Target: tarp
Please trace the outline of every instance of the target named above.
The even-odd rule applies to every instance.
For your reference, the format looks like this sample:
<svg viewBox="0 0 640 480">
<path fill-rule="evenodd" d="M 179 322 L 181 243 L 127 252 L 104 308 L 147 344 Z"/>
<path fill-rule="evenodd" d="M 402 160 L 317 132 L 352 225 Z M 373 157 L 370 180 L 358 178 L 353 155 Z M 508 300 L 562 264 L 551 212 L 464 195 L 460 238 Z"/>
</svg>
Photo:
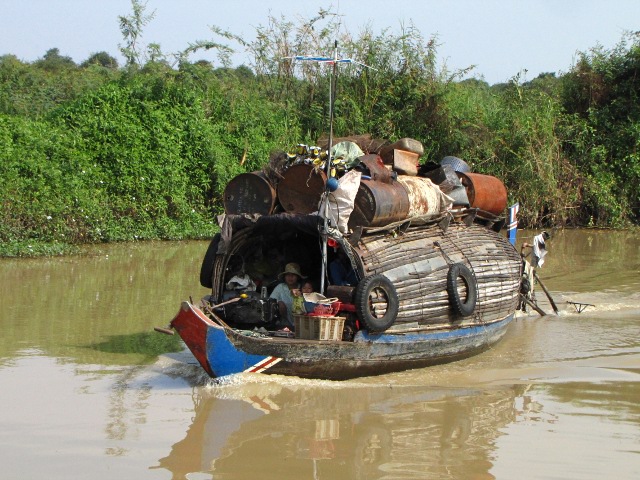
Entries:
<svg viewBox="0 0 640 480">
<path fill-rule="evenodd" d="M 233 234 L 247 228 L 253 228 L 256 234 L 263 233 L 267 234 L 276 233 L 295 228 L 311 235 L 318 235 L 318 230 L 322 220 L 317 215 L 311 215 L 284 213 L 265 216 L 254 214 L 231 215 L 223 214 L 218 216 L 218 223 L 221 229 L 221 237 L 220 244 L 217 251 L 218 254 L 226 254 Z"/>
</svg>

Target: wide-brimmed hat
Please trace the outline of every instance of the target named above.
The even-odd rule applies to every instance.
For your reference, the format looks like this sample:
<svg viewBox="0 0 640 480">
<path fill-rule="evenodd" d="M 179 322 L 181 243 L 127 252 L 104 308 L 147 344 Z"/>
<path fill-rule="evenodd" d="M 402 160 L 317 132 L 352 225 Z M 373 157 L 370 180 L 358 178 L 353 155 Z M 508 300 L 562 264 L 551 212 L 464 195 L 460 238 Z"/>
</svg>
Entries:
<svg viewBox="0 0 640 480">
<path fill-rule="evenodd" d="M 294 274 L 298 276 L 303 279 L 307 278 L 306 276 L 302 275 L 300 268 L 300 266 L 296 263 L 287 263 L 283 272 L 279 274 L 279 276 L 283 276 L 288 273 Z"/>
</svg>

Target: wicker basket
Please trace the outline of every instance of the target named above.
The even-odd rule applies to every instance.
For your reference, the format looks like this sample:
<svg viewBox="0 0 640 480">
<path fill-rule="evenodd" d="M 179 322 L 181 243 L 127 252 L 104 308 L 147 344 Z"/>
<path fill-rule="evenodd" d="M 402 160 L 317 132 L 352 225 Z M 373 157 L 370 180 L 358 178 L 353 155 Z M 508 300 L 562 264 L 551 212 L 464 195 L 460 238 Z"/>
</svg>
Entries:
<svg viewBox="0 0 640 480">
<path fill-rule="evenodd" d="M 344 327 L 345 317 L 325 316 L 299 315 L 294 315 L 295 331 L 295 337 L 302 339 L 328 340 L 337 341 L 342 340 L 342 335 Z"/>
</svg>

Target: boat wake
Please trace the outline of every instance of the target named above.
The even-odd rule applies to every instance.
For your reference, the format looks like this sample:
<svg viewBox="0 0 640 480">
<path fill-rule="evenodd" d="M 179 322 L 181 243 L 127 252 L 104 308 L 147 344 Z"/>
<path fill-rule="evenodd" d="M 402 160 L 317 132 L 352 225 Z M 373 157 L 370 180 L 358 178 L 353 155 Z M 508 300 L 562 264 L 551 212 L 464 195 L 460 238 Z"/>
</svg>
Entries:
<svg viewBox="0 0 640 480">
<path fill-rule="evenodd" d="M 211 379 L 201 367 L 191 352 L 185 347 L 183 351 L 175 353 L 169 353 L 159 356 L 154 365 L 154 369 L 170 377 L 179 377 L 185 379 L 191 386 L 205 385 Z"/>
<path fill-rule="evenodd" d="M 558 309 L 558 315 L 565 316 L 585 315 L 592 316 L 605 315 L 609 313 L 622 313 L 632 315 L 635 313 L 640 313 L 640 292 L 622 292 L 619 290 L 614 290 L 606 291 L 586 292 L 552 292 L 551 295 Z M 554 314 L 553 308 L 549 301 L 542 292 L 536 293 L 537 304 L 546 314 Z M 531 310 L 526 313 L 518 312 L 517 316 L 540 316 L 535 311 Z"/>
<path fill-rule="evenodd" d="M 225 392 L 232 392 L 240 388 L 246 393 L 247 388 L 257 390 L 268 389 L 275 385 L 280 389 L 284 387 L 290 389 L 317 387 L 325 389 L 338 389 L 371 386 L 370 384 L 353 380 L 347 382 L 315 379 L 307 379 L 294 376 L 274 375 L 266 375 L 259 373 L 240 373 L 212 379 L 201 367 L 191 352 L 186 347 L 183 351 L 175 353 L 168 353 L 160 356 L 154 364 L 153 369 L 167 376 L 184 378 L 190 385 L 200 387 L 209 392 L 214 393 L 221 398 L 225 398 Z M 228 393 L 230 398 L 234 397 L 234 393 Z"/>
<path fill-rule="evenodd" d="M 217 378 L 207 378 L 204 387 L 211 391 L 222 392 L 231 392 L 239 386 L 244 392 L 248 388 L 269 388 L 276 385 L 278 389 L 285 388 L 292 390 L 301 389 L 317 388 L 328 389 L 339 389 L 365 387 L 370 388 L 371 384 L 361 381 L 355 380 L 341 381 L 337 381 L 317 379 L 308 379 L 295 376 L 285 375 L 266 375 L 259 373 L 240 373 Z"/>
</svg>

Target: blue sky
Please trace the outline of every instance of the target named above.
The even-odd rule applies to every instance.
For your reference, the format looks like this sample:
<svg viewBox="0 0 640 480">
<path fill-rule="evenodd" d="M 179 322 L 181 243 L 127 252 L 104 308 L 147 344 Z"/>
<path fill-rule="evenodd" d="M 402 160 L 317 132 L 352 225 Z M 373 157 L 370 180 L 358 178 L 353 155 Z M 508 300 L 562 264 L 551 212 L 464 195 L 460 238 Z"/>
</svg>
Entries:
<svg viewBox="0 0 640 480">
<path fill-rule="evenodd" d="M 612 49 L 621 39 L 624 31 L 640 30 L 640 0 L 369 0 L 365 1 L 349 0 L 318 1 L 310 0 L 147 0 L 147 12 L 155 11 L 155 18 L 144 30 L 144 43 L 159 43 L 164 53 L 182 51 L 190 42 L 214 38 L 208 26 L 216 25 L 249 39 L 253 38 L 256 26 L 266 25 L 269 14 L 291 19 L 312 17 L 320 7 L 331 8 L 342 16 L 345 26 L 356 33 L 369 24 L 376 34 L 387 28 L 398 33 L 401 25 L 411 22 L 421 31 L 425 39 L 437 34 L 440 45 L 438 51 L 439 61 L 450 70 L 476 65 L 471 76 L 482 77 L 491 84 L 505 81 L 527 69 L 525 79 L 532 79 L 542 72 L 567 72 L 576 58 L 576 52 L 588 50 L 597 45 Z M 131 14 L 131 0 L 0 0 L 0 55 L 13 54 L 25 61 L 35 61 L 51 48 L 58 48 L 62 54 L 81 62 L 92 54 L 103 50 L 121 60 L 118 47 L 122 40 L 117 16 Z M 191 60 L 207 58 L 207 54 L 196 54 Z"/>
</svg>

